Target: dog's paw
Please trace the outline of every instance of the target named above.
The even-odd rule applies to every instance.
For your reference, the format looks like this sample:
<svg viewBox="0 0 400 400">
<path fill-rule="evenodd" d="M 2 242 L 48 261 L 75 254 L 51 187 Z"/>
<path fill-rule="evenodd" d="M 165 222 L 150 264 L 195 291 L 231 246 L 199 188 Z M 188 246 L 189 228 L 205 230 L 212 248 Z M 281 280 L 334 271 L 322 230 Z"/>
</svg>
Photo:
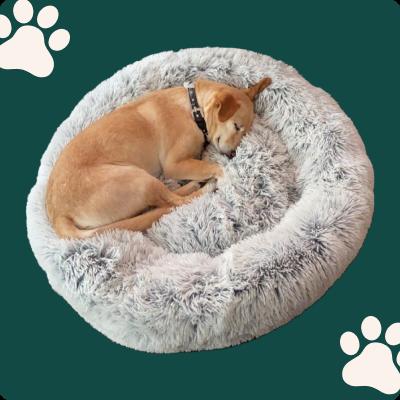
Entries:
<svg viewBox="0 0 400 400">
<path fill-rule="evenodd" d="M 215 170 L 213 174 L 213 178 L 218 179 L 220 179 L 224 177 L 224 170 L 221 166 L 216 164 L 215 166 Z"/>
<path fill-rule="evenodd" d="M 199 190 L 202 186 L 201 182 L 193 181 L 192 181 L 188 183 L 184 186 L 191 192 L 193 192 Z"/>
<path fill-rule="evenodd" d="M 203 193 L 210 193 L 215 191 L 217 187 L 217 180 L 215 179 L 210 179 L 201 189 Z"/>
</svg>

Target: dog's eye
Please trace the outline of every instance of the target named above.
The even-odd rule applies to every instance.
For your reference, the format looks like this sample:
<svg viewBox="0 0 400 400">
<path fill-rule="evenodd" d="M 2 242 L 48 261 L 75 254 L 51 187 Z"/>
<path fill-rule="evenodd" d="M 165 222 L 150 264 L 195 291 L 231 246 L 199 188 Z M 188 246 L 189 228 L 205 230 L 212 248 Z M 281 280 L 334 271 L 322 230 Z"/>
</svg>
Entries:
<svg viewBox="0 0 400 400">
<path fill-rule="evenodd" d="M 238 133 L 241 129 L 241 127 L 236 123 L 234 123 L 234 126 L 237 132 L 238 130 Z"/>
</svg>

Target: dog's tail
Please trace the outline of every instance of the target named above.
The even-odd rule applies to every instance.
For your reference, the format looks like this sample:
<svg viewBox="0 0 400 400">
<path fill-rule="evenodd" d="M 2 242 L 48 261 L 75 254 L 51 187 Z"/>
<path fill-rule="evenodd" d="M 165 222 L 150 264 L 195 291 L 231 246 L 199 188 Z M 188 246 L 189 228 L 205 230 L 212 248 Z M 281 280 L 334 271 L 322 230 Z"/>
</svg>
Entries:
<svg viewBox="0 0 400 400">
<path fill-rule="evenodd" d="M 106 230 L 121 229 L 135 231 L 144 231 L 150 228 L 154 222 L 158 220 L 163 215 L 171 211 L 171 207 L 166 207 L 162 208 L 157 208 L 134 217 L 118 221 L 98 227 L 89 229 L 85 229 L 77 227 L 72 218 L 66 217 L 58 217 L 54 223 L 54 228 L 59 236 L 63 238 L 77 238 L 82 239 L 90 237 L 97 233 L 100 233 Z"/>
</svg>

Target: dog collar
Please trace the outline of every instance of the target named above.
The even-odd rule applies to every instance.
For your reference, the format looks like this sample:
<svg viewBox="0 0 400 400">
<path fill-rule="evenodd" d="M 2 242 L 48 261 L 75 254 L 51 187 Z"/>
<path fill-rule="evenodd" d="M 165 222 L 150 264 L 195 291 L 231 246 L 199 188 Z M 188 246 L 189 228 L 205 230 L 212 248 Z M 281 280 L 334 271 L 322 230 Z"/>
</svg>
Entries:
<svg viewBox="0 0 400 400">
<path fill-rule="evenodd" d="M 205 143 L 209 143 L 208 134 L 208 132 L 206 122 L 201 112 L 201 111 L 197 98 L 194 84 L 188 84 L 186 85 L 185 85 L 188 91 L 189 100 L 191 105 L 193 118 L 197 125 L 204 135 Z"/>
</svg>

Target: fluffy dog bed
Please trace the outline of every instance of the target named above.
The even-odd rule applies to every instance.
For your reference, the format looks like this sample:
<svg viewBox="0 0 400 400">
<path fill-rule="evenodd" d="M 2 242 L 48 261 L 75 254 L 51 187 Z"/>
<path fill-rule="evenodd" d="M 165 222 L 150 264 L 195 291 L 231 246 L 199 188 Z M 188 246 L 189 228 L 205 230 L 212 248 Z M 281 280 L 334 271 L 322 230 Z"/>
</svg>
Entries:
<svg viewBox="0 0 400 400">
<path fill-rule="evenodd" d="M 42 159 L 36 183 L 28 197 L 27 214 L 28 236 L 36 258 L 45 271 L 52 286 L 90 324 L 116 342 L 136 349 L 153 352 L 172 352 L 219 348 L 240 343 L 266 333 L 292 319 L 324 294 L 355 257 L 366 235 L 373 213 L 373 171 L 362 142 L 352 122 L 326 92 L 309 84 L 292 68 L 267 56 L 236 49 L 206 48 L 159 53 L 125 68 L 87 94 L 56 132 Z M 208 148 L 204 155 L 225 165 L 226 175 L 215 192 L 206 195 L 164 217 L 145 234 L 125 231 L 111 231 L 86 240 L 59 240 L 49 224 L 44 207 L 46 184 L 53 165 L 65 145 L 88 124 L 122 104 L 148 91 L 182 84 L 201 76 L 243 88 L 269 75 L 274 83 L 259 96 L 256 102 L 257 117 L 252 129 L 239 147 L 236 157 L 230 160 Z"/>
</svg>

